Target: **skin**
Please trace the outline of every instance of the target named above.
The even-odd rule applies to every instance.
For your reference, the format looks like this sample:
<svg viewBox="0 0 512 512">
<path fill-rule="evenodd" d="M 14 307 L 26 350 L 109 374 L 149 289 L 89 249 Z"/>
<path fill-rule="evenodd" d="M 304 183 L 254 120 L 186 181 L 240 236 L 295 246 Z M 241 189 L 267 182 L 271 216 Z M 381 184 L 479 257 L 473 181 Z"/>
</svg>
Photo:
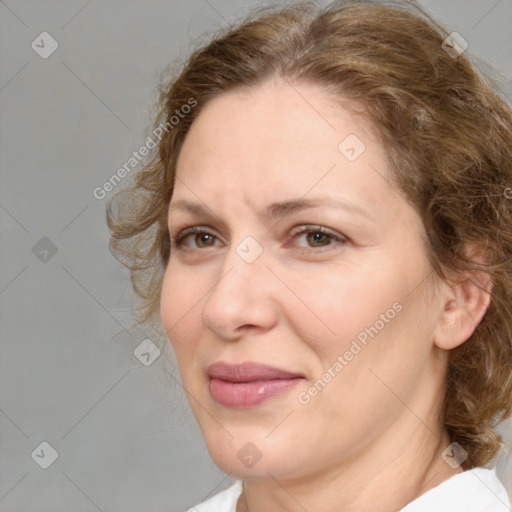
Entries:
<svg viewBox="0 0 512 512">
<path fill-rule="evenodd" d="M 398 510 L 424 492 L 463 470 L 450 468 L 440 454 L 451 443 L 439 420 L 448 351 L 468 339 L 488 307 L 488 296 L 468 281 L 456 286 L 439 281 L 431 272 L 423 240 L 423 225 L 416 211 L 390 183 L 384 148 L 366 120 L 347 111 L 318 85 L 272 80 L 255 88 L 226 92 L 209 102 L 193 123 L 179 155 L 176 184 L 170 206 L 169 225 L 171 239 L 190 226 L 205 226 L 210 236 L 190 234 L 179 247 L 174 244 L 164 278 L 161 299 L 161 319 L 178 360 L 182 380 L 212 459 L 225 472 L 244 481 L 244 492 L 236 510 L 249 512 L 314 510 L 351 512 Z M 254 361 L 305 375 L 297 387 L 256 407 L 231 410 L 216 403 L 209 394 L 207 366 L 216 361 L 235 363 Z M 306 406 L 298 402 L 297 393 L 308 389 L 350 346 L 359 333 L 372 325 L 398 301 L 401 309 Z M 270 203 L 298 198 L 311 199 L 319 196 L 342 198 L 364 210 L 365 215 L 330 205 L 307 209 L 268 219 L 261 214 Z M 349 134 L 355 134 L 367 147 L 352 163 L 337 148 Z M 249 235 L 264 249 L 253 263 L 244 262 L 235 249 Z M 247 442 L 254 443 L 262 457 L 253 467 L 246 467 L 236 455 Z M 195 214 L 174 206 L 183 199 L 206 206 L 208 214 Z M 345 241 L 330 237 L 302 231 L 307 224 L 326 227 Z"/>
</svg>

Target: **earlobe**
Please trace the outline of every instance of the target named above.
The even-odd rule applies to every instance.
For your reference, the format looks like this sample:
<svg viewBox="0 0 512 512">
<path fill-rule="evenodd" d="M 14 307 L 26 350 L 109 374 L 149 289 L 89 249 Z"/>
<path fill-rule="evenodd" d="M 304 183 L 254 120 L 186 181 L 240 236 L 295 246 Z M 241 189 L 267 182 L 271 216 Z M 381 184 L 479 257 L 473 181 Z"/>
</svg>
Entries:
<svg viewBox="0 0 512 512">
<path fill-rule="evenodd" d="M 436 328 L 434 339 L 435 345 L 440 349 L 450 350 L 460 345 L 469 339 L 483 318 L 490 305 L 492 284 L 490 276 L 482 272 L 471 272 L 464 280 L 455 284 L 443 283 L 441 295 L 443 302 L 438 324 Z"/>
</svg>

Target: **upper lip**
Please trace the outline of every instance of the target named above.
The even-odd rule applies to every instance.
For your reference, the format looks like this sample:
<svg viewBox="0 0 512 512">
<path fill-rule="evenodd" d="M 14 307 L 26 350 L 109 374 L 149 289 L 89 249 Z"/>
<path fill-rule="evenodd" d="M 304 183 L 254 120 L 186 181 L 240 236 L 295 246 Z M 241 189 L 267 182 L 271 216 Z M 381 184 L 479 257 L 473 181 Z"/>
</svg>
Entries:
<svg viewBox="0 0 512 512">
<path fill-rule="evenodd" d="M 208 374 L 211 378 L 237 383 L 264 380 L 301 378 L 302 375 L 259 363 L 251 362 L 246 362 L 239 364 L 232 364 L 220 361 L 212 364 L 206 370 Z"/>
</svg>

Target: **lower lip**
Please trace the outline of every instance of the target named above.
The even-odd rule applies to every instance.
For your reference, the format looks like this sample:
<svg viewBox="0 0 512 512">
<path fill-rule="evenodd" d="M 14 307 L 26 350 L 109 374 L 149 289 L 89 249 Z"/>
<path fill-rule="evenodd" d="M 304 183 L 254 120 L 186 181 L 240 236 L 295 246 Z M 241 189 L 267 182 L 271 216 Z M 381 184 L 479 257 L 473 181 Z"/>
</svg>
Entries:
<svg viewBox="0 0 512 512">
<path fill-rule="evenodd" d="M 239 383 L 229 382 L 217 379 L 211 378 L 209 387 L 212 398 L 217 402 L 225 407 L 232 408 L 236 408 L 251 407 L 259 405 L 270 399 L 282 394 L 295 387 L 302 378 L 280 379 L 276 379 Z"/>
</svg>

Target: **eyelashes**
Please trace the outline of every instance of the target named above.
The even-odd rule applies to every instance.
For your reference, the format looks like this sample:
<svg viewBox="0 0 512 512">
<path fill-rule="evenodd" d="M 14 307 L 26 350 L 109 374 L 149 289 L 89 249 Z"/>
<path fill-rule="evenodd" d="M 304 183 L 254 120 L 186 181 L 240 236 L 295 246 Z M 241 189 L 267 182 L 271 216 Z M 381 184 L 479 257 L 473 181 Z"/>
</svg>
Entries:
<svg viewBox="0 0 512 512">
<path fill-rule="evenodd" d="M 315 244 L 319 243 L 319 245 L 312 245 L 306 247 L 317 248 L 327 247 L 336 243 L 346 243 L 346 238 L 337 233 L 330 230 L 322 226 L 307 225 L 301 229 L 292 236 L 296 237 L 306 235 L 306 243 L 312 242 Z M 320 239 L 317 236 L 311 237 L 308 236 L 312 234 L 315 235 L 321 234 Z M 327 241 L 327 244 L 323 244 L 322 241 Z"/>
<path fill-rule="evenodd" d="M 206 236 L 209 236 L 213 238 L 217 238 L 216 235 L 212 234 L 209 228 L 204 227 L 200 226 L 188 228 L 182 231 L 175 237 L 171 238 L 171 247 L 182 248 L 185 244 L 185 240 L 192 235 L 196 235 L 202 234 Z"/>
<path fill-rule="evenodd" d="M 344 244 L 348 241 L 346 237 L 336 232 L 322 226 L 316 225 L 305 225 L 294 228 L 290 233 L 291 239 L 283 245 L 287 248 L 293 247 L 293 242 L 300 239 L 305 235 L 305 245 L 294 246 L 305 251 L 311 250 L 315 252 L 334 245 L 338 246 Z M 202 226 L 192 226 L 181 231 L 174 237 L 171 238 L 171 247 L 180 250 L 202 250 L 218 246 L 214 244 L 220 240 L 210 227 Z M 195 247 L 187 244 L 189 240 L 193 241 L 196 245 Z"/>
</svg>

